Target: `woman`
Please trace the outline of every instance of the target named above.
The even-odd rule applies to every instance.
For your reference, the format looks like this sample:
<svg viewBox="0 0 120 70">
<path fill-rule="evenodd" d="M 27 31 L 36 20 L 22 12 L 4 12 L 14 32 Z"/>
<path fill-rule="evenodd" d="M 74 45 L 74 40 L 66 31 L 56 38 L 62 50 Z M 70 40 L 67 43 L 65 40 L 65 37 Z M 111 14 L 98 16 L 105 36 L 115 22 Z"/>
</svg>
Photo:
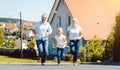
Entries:
<svg viewBox="0 0 120 70">
<path fill-rule="evenodd" d="M 67 32 L 69 44 L 70 46 L 70 51 L 73 57 L 73 64 L 74 66 L 76 62 L 78 57 L 78 53 L 80 45 L 80 39 L 81 39 L 83 35 L 82 34 L 82 30 L 80 26 L 79 26 L 76 18 L 73 18 L 71 22 L 71 24 L 68 28 L 68 32 Z"/>
</svg>

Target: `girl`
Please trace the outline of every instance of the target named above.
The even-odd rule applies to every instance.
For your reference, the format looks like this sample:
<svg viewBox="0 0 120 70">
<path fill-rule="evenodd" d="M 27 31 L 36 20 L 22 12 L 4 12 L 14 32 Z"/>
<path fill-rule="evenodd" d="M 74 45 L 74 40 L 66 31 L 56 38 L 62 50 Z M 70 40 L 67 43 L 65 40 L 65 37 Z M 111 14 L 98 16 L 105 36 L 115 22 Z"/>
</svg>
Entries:
<svg viewBox="0 0 120 70">
<path fill-rule="evenodd" d="M 58 64 L 57 64 L 59 67 L 61 59 L 62 58 L 64 57 L 64 47 L 65 47 L 67 42 L 66 38 L 63 34 L 63 29 L 59 27 L 57 31 L 57 35 L 55 36 L 54 43 L 54 47 L 57 47 L 57 56 Z"/>
</svg>

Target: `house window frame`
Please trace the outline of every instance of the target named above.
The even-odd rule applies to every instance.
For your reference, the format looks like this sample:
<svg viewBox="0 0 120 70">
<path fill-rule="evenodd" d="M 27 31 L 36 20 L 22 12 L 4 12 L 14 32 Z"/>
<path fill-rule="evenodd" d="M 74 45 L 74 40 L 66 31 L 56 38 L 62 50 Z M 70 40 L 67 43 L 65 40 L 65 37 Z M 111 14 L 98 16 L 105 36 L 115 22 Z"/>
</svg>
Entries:
<svg viewBox="0 0 120 70">
<path fill-rule="evenodd" d="M 69 15 L 67 15 L 67 21 L 66 19 L 67 23 L 67 26 L 70 26 L 71 24 L 71 18 L 73 18 Z"/>
<path fill-rule="evenodd" d="M 62 26 L 61 21 L 61 17 L 59 15 L 57 18 L 57 27 L 61 27 Z"/>
</svg>

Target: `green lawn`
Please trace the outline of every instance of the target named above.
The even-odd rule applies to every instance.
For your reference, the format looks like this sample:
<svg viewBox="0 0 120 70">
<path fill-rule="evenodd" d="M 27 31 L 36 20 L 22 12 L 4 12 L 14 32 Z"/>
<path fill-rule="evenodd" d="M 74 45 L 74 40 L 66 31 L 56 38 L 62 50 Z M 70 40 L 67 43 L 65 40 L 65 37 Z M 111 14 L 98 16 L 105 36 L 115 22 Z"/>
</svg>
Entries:
<svg viewBox="0 0 120 70">
<path fill-rule="evenodd" d="M 1 56 L 0 54 L 0 63 L 38 63 L 37 60 L 37 59 L 24 58 L 15 58 L 7 56 Z M 57 63 L 57 59 L 53 60 L 47 60 L 47 63 Z M 72 61 L 61 61 L 61 63 L 72 63 Z"/>
<path fill-rule="evenodd" d="M 33 59 L 29 59 L 21 58 L 14 58 L 7 56 L 0 56 L 0 62 L 15 63 L 18 63 L 16 62 L 21 63 L 37 63 L 37 60 Z"/>
</svg>

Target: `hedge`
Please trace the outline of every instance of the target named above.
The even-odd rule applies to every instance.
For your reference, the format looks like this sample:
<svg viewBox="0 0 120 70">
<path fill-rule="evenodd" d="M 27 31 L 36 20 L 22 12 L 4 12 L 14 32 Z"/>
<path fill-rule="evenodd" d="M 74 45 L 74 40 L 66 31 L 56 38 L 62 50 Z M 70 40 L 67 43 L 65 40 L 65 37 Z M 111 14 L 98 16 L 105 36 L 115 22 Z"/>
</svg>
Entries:
<svg viewBox="0 0 120 70">
<path fill-rule="evenodd" d="M 13 57 L 21 57 L 21 50 L 19 49 L 14 49 L 4 48 L 0 48 L 0 55 L 8 56 Z M 36 50 L 34 49 L 23 49 L 23 57 L 30 58 L 36 58 L 37 56 Z"/>
</svg>

